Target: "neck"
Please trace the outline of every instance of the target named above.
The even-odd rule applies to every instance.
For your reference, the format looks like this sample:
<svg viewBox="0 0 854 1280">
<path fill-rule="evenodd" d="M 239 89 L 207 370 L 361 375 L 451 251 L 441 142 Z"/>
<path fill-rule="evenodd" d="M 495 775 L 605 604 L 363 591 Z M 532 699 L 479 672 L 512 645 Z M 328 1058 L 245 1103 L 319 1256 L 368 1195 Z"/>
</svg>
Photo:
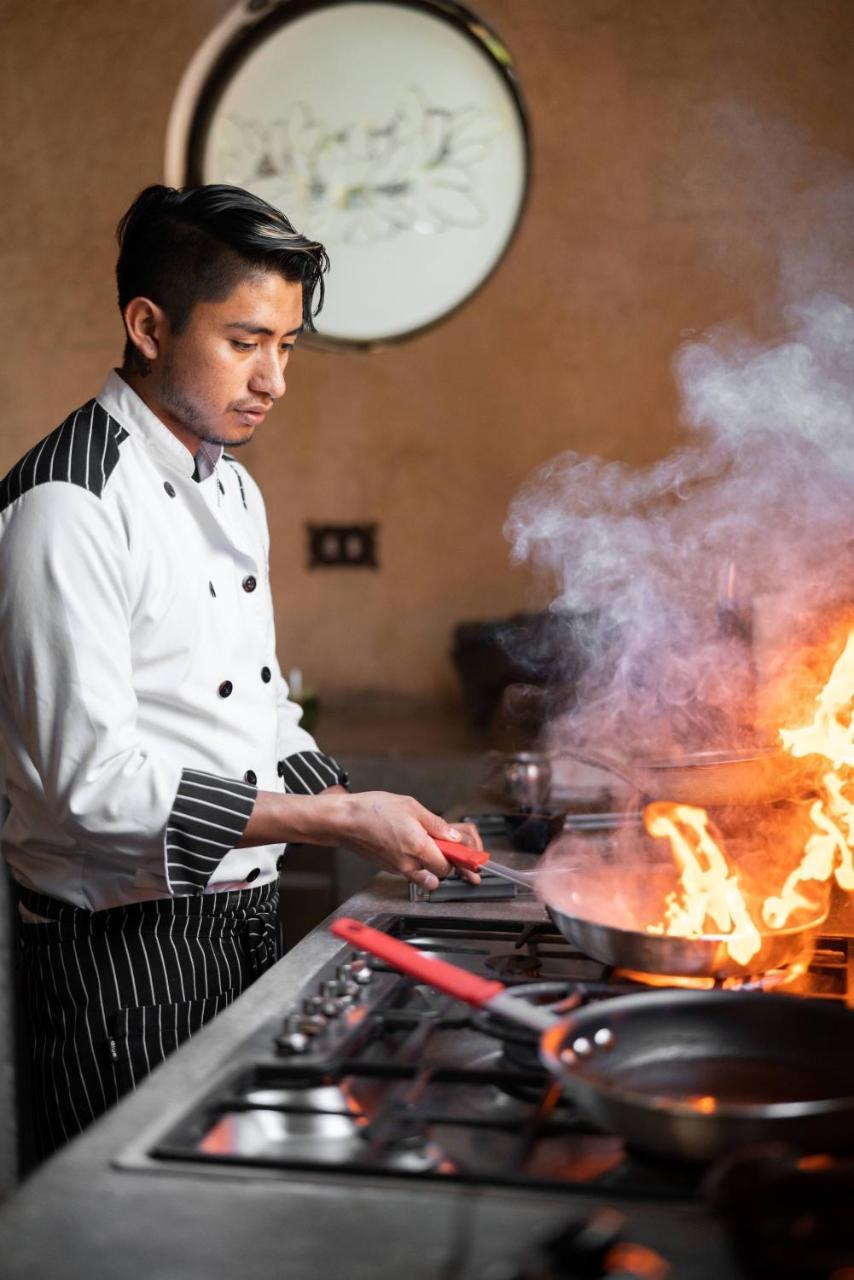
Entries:
<svg viewBox="0 0 854 1280">
<path fill-rule="evenodd" d="M 173 417 L 164 406 L 159 394 L 159 382 L 149 365 L 144 371 L 124 365 L 116 371 L 126 384 L 131 388 L 158 419 L 195 458 L 200 442 L 197 436 Z"/>
</svg>

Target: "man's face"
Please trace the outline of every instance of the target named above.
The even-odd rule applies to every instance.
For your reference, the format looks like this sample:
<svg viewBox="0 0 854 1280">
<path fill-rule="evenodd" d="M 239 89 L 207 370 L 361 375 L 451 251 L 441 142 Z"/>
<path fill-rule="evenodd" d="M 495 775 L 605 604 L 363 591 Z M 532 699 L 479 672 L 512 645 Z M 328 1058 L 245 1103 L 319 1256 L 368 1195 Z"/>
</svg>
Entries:
<svg viewBox="0 0 854 1280">
<path fill-rule="evenodd" d="M 176 336 L 167 329 L 160 339 L 159 357 L 153 364 L 154 379 L 145 386 L 146 400 L 183 444 L 194 454 L 201 440 L 234 448 L 248 442 L 274 402 L 285 394 L 285 368 L 302 324 L 302 285 L 289 282 L 275 272 L 255 274 L 240 283 L 225 301 L 196 303 L 185 328 Z"/>
</svg>

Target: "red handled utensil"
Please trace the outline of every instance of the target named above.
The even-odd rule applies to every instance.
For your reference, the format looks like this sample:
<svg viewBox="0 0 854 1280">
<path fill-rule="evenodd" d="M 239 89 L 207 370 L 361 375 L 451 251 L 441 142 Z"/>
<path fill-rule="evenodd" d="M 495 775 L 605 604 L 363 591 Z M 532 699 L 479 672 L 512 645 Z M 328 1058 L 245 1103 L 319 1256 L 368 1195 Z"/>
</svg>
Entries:
<svg viewBox="0 0 854 1280">
<path fill-rule="evenodd" d="M 484 978 L 422 952 L 407 943 L 351 918 L 341 917 L 329 927 L 334 935 L 385 962 L 395 969 L 473 1007 L 497 1013 L 510 1020 L 528 1026 L 541 1033 L 560 1021 L 552 1012 L 513 997 L 502 982 Z"/>
<path fill-rule="evenodd" d="M 534 891 L 535 878 L 532 873 L 512 869 L 501 863 L 492 861 L 492 856 L 488 851 L 477 850 L 470 846 L 453 841 L 432 837 L 444 856 L 456 867 L 478 873 L 486 872 L 519 885 L 530 891 Z"/>
</svg>

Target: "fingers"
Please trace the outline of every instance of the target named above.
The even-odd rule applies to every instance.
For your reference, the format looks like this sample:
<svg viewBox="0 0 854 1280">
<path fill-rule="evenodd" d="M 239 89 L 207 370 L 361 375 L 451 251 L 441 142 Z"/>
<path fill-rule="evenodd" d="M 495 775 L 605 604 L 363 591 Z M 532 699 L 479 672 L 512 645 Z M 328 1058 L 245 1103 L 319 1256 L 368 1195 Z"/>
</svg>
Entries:
<svg viewBox="0 0 854 1280">
<path fill-rule="evenodd" d="M 483 845 L 481 837 L 477 827 L 473 822 L 460 822 L 452 824 L 453 829 L 457 831 L 465 844 L 477 850 L 483 850 Z"/>
<path fill-rule="evenodd" d="M 434 838 L 459 841 L 479 850 L 483 848 L 479 833 L 474 823 L 449 823 L 418 804 L 418 818 Z M 419 849 L 418 857 L 433 872 L 443 878 L 453 869 L 446 858 L 436 850 L 447 870 L 439 871 L 435 862 L 422 855 Z M 477 872 L 457 867 L 457 874 L 470 883 L 478 885 L 482 882 Z"/>
<path fill-rule="evenodd" d="M 459 824 L 451 824 L 415 801 L 415 815 L 429 835 L 435 838 L 448 840 L 461 841 L 462 837 L 458 828 Z"/>
<path fill-rule="evenodd" d="M 452 841 L 462 842 L 462 836 L 452 825 L 417 802 L 413 800 L 414 816 L 427 836 Z M 444 856 L 430 838 L 424 838 L 411 852 L 423 865 L 430 872 L 439 879 L 447 877 L 453 869 L 451 864 Z"/>
<path fill-rule="evenodd" d="M 440 880 L 433 873 L 420 867 L 408 873 L 404 873 L 410 881 L 429 893 L 439 888 Z"/>
<path fill-rule="evenodd" d="M 452 829 L 457 833 L 463 843 L 472 849 L 483 850 L 483 845 L 478 830 L 474 823 L 463 822 L 451 824 Z M 478 885 L 482 882 L 480 875 L 475 871 L 457 867 L 456 874 L 473 885 Z"/>
<path fill-rule="evenodd" d="M 440 880 L 450 874 L 452 870 L 452 865 L 444 856 L 431 839 L 425 837 L 423 841 L 419 841 L 418 847 L 411 850 L 412 856 L 417 859 L 420 864 Z"/>
<path fill-rule="evenodd" d="M 423 865 L 415 863 L 411 870 L 405 868 L 401 868 L 404 875 L 412 882 L 430 893 L 439 887 L 440 879 L 434 872 L 427 870 Z M 456 873 L 468 882 L 474 885 L 480 884 L 480 877 L 478 873 L 461 868 L 457 868 Z"/>
<path fill-rule="evenodd" d="M 351 846 L 385 870 L 397 872 L 427 891 L 436 890 L 440 880 L 451 874 L 452 866 L 434 842 L 435 839 L 467 843 L 478 849 L 482 847 L 476 828 L 471 824 L 452 824 L 430 811 L 413 798 L 375 792 L 347 796 L 347 839 Z M 481 882 L 476 872 L 462 871 L 463 878 L 476 884 Z"/>
</svg>

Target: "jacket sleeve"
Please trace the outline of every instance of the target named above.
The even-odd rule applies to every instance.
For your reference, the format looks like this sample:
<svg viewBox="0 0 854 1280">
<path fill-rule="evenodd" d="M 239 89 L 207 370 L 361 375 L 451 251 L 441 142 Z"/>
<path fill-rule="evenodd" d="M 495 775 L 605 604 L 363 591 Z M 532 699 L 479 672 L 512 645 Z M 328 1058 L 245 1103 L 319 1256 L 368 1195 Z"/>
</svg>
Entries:
<svg viewBox="0 0 854 1280">
<path fill-rule="evenodd" d="M 0 667 L 12 733 L 23 746 L 36 773 L 49 817 L 77 846 L 132 859 L 164 879 L 167 890 L 178 895 L 201 891 L 224 855 L 239 842 L 254 806 L 255 788 L 243 782 L 185 768 L 144 747 L 140 739 L 132 657 L 132 584 L 130 555 L 121 530 L 101 498 L 74 484 L 54 483 L 36 486 L 15 503 L 0 544 Z"/>
</svg>

